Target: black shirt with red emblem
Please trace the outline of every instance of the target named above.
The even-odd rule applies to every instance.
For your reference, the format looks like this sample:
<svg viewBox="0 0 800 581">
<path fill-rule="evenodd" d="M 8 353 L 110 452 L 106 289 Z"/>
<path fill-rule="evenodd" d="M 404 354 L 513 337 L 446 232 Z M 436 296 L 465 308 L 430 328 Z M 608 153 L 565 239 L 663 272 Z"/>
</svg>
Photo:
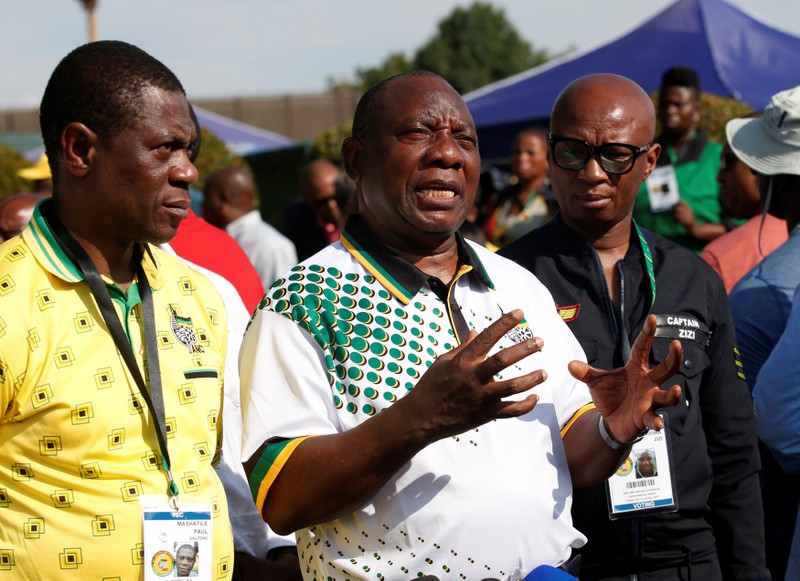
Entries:
<svg viewBox="0 0 800 581">
<path fill-rule="evenodd" d="M 679 579 L 688 574 L 697 579 L 770 579 L 764 563 L 764 524 L 758 476 L 760 466 L 753 404 L 741 370 L 725 289 L 717 274 L 695 254 L 655 234 L 642 230 L 643 243 L 634 227 L 629 248 L 617 267 L 621 283 L 621 309 L 612 303 L 600 260 L 594 248 L 565 224 L 559 216 L 498 252 L 533 272 L 554 296 L 555 306 L 584 349 L 589 365 L 609 370 L 624 364 L 649 312 L 657 315 L 658 325 L 650 356 L 651 366 L 664 359 L 673 338 L 681 341 L 685 358 L 679 372 L 664 383 L 665 388 L 677 383 L 683 388 L 680 402 L 666 411 L 679 511 L 610 521 L 604 484 L 575 491 L 572 514 L 576 527 L 589 537 L 582 550 L 581 580 L 627 578 L 636 574 L 639 580 Z M 652 283 L 644 256 L 652 256 Z"/>
</svg>

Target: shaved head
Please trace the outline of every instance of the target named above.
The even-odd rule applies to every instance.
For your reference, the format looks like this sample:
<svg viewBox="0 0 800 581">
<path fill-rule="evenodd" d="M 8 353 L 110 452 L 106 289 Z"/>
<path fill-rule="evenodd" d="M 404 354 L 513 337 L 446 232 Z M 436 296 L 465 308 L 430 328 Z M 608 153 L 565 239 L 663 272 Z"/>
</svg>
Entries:
<svg viewBox="0 0 800 581">
<path fill-rule="evenodd" d="M 610 74 L 592 74 L 577 79 L 565 87 L 556 99 L 551 116 L 551 131 L 555 134 L 559 122 L 574 122 L 589 118 L 594 122 L 607 122 L 613 124 L 623 124 L 631 128 L 637 135 L 641 132 L 646 142 L 652 141 L 655 131 L 655 109 L 651 99 L 639 85 L 626 77 Z"/>
<path fill-rule="evenodd" d="M 233 166 L 216 171 L 207 179 L 203 192 L 202 214 L 204 219 L 215 226 L 223 229 L 232 221 L 252 211 L 256 207 L 258 193 L 256 184 L 251 174 L 245 168 Z"/>
</svg>

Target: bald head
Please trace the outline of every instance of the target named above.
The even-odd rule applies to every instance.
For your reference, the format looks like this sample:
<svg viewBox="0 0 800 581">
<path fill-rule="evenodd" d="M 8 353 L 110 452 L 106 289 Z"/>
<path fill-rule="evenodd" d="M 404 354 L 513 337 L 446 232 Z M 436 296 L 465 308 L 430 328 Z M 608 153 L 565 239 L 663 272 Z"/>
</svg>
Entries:
<svg viewBox="0 0 800 581">
<path fill-rule="evenodd" d="M 303 177 L 303 188 L 305 201 L 315 214 L 317 222 L 321 225 L 332 224 L 338 224 L 342 218 L 342 209 L 338 207 L 335 198 L 337 183 L 343 175 L 340 169 L 333 163 L 323 158 L 312 162 L 306 166 Z"/>
<path fill-rule="evenodd" d="M 42 194 L 35 194 L 24 193 L 14 195 L 0 203 L 0 243 L 8 239 L 21 233 L 31 219 L 35 206 L 46 196 Z"/>
<path fill-rule="evenodd" d="M 313 200 L 319 197 L 321 191 L 333 191 L 334 185 L 341 175 L 339 168 L 327 159 L 320 159 L 309 163 L 304 172 L 304 189 L 307 199 Z"/>
<path fill-rule="evenodd" d="M 215 172 L 207 179 L 204 189 L 204 197 L 202 206 L 203 218 L 217 227 L 224 228 L 231 222 L 254 209 L 257 195 L 257 188 L 254 180 L 248 171 L 240 167 L 229 167 Z"/>
<path fill-rule="evenodd" d="M 623 125 L 629 127 L 637 136 L 641 134 L 645 142 L 652 141 L 655 131 L 655 108 L 649 96 L 638 84 L 625 77 L 609 74 L 594 74 L 582 77 L 572 82 L 559 94 L 554 105 L 551 116 L 551 132 L 557 133 L 558 125 L 569 122 L 601 122 L 619 126 Z"/>
</svg>

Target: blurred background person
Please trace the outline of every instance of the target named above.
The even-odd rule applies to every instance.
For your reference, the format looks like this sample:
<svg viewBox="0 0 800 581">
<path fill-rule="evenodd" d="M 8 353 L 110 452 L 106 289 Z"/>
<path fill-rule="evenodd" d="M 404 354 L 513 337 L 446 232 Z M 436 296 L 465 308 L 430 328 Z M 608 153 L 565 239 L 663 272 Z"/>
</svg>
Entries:
<svg viewBox="0 0 800 581">
<path fill-rule="evenodd" d="M 543 129 L 528 129 L 517 135 L 511 155 L 512 184 L 493 195 L 485 204 L 486 239 L 498 249 L 548 221 L 554 213 L 555 205 L 548 178 L 547 135 Z"/>
<path fill-rule="evenodd" d="M 309 163 L 304 169 L 302 177 L 303 199 L 288 203 L 285 209 L 283 233 L 294 243 L 298 260 L 302 261 L 338 239 L 343 223 L 343 209 L 336 200 L 336 185 L 341 179 L 343 175 L 340 169 L 333 163 L 325 159 L 319 159 Z"/>
<path fill-rule="evenodd" d="M 738 282 L 730 293 L 730 303 L 744 375 L 751 391 L 763 366 L 785 329 L 791 310 L 794 293 L 800 282 L 800 184 L 800 86 L 774 95 L 760 119 L 732 119 L 726 126 L 727 141 L 739 160 L 756 173 L 758 186 L 768 212 L 777 218 L 785 220 L 789 239 L 772 252 Z M 800 475 L 785 473 L 766 446 L 761 445 L 762 462 L 761 479 L 765 517 L 767 561 L 774 579 L 783 579 L 797 510 L 800 503 Z M 771 420 L 762 416 L 761 423 Z"/>
<path fill-rule="evenodd" d="M 34 164 L 29 167 L 21 169 L 16 174 L 22 178 L 33 182 L 33 192 L 48 196 L 52 195 L 52 177 L 51 172 L 46 154 L 42 153 Z"/>
<path fill-rule="evenodd" d="M 701 117 L 700 84 L 698 74 L 694 69 L 683 67 L 673 67 L 663 73 L 660 89 L 657 112 L 662 131 L 655 140 L 662 147 L 658 168 L 667 167 L 672 169 L 680 198 L 679 204 L 663 210 L 653 209 L 654 203 L 648 187 L 653 185 L 653 176 L 639 189 L 633 216 L 640 226 L 671 240 L 698 253 L 708 241 L 725 233 L 726 229 L 722 224 L 722 215 L 717 178 L 720 162 L 721 145 L 711 140 L 698 126 Z M 691 234 L 681 222 L 686 223 L 686 205 L 693 212 L 694 224 L 715 224 L 716 228 L 699 230 L 707 238 L 701 239 Z"/>
<path fill-rule="evenodd" d="M 762 439 L 769 448 L 784 471 L 800 479 L 800 394 L 800 359 L 797 355 L 800 347 L 800 293 L 795 292 L 792 311 L 785 331 L 764 365 L 756 381 L 753 392 L 756 412 L 759 421 L 759 432 Z M 785 580 L 800 580 L 800 510 L 796 514 L 796 518 L 788 509 L 785 517 L 788 521 L 795 517 L 795 523 L 791 546 L 785 568 Z M 777 576 L 783 571 L 778 571 L 773 574 L 773 579 L 784 578 Z M 785 531 L 787 541 L 791 531 L 788 526 Z"/>
<path fill-rule="evenodd" d="M 43 194 L 37 194 L 22 193 L 11 196 L 0 202 L 0 242 L 7 240 L 21 233 L 32 217 L 34 209 L 38 202 L 47 196 Z"/>
<path fill-rule="evenodd" d="M 758 188 L 756 176 L 748 166 L 740 161 L 726 140 L 722 153 L 721 163 L 718 178 L 721 198 L 733 218 L 747 220 L 743 225 L 737 227 L 709 243 L 699 255 L 721 276 L 728 294 L 741 278 L 767 255 L 787 240 L 788 236 L 785 221 L 765 212 L 762 198 Z M 754 113 L 747 118 L 759 118 L 761 113 Z"/>
<path fill-rule="evenodd" d="M 257 187 L 253 178 L 248 171 L 240 167 L 228 167 L 215 172 L 206 180 L 202 205 L 202 215 L 208 222 L 230 234 L 244 251 L 259 274 L 264 289 L 268 289 L 276 279 L 298 263 L 294 243 L 263 219 L 257 207 L 258 196 Z"/>
</svg>

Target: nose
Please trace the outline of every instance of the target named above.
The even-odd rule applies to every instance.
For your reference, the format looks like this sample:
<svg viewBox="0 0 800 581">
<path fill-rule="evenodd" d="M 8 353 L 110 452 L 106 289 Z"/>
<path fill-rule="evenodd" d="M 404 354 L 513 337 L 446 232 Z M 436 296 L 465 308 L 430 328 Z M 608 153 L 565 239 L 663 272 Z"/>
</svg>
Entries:
<svg viewBox="0 0 800 581">
<path fill-rule="evenodd" d="M 173 169 L 171 179 L 177 183 L 183 184 L 187 187 L 197 182 L 199 178 L 199 172 L 193 163 L 190 159 L 190 153 L 188 149 L 186 150 L 181 150 L 178 154 L 178 160 Z"/>
<path fill-rule="evenodd" d="M 590 155 L 583 168 L 579 172 L 587 182 L 593 183 L 605 181 L 609 179 L 609 177 L 598 161 L 596 154 Z"/>
<path fill-rule="evenodd" d="M 433 141 L 428 149 L 427 156 L 430 163 L 438 164 L 450 168 L 460 168 L 464 162 L 464 153 L 449 131 L 435 134 Z"/>
</svg>

